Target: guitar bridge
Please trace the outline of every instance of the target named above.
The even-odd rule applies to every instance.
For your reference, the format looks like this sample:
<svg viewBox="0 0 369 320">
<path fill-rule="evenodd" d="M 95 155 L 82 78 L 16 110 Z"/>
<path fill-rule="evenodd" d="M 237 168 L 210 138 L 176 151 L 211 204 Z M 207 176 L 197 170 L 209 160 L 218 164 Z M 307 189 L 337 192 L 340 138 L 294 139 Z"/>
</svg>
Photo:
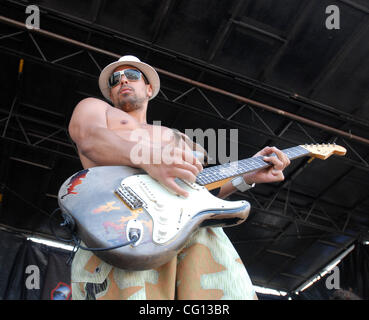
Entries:
<svg viewBox="0 0 369 320">
<path fill-rule="evenodd" d="M 133 210 L 141 208 L 145 205 L 144 201 L 129 187 L 122 184 L 122 185 L 115 190 L 116 194 L 126 203 L 129 208 Z"/>
</svg>

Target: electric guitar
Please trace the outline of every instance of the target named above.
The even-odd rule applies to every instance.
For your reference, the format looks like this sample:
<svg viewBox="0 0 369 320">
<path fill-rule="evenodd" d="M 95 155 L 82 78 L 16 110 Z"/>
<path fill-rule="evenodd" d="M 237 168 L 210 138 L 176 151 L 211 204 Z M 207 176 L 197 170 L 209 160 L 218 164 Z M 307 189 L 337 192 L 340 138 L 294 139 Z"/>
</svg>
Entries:
<svg viewBox="0 0 369 320">
<path fill-rule="evenodd" d="M 101 166 L 79 171 L 64 182 L 58 193 L 58 200 L 61 212 L 73 220 L 78 237 L 90 248 L 103 248 L 118 245 L 132 240 L 132 234 L 138 235 L 138 240 L 132 244 L 112 250 L 94 252 L 102 260 L 116 267 L 128 270 L 143 270 L 150 269 L 163 265 L 181 250 L 193 232 L 200 227 L 225 227 L 237 225 L 245 221 L 250 211 L 250 204 L 246 201 L 225 201 L 213 195 L 208 191 L 221 186 L 234 177 L 270 166 L 270 163 L 263 161 L 260 156 L 206 168 L 198 175 L 195 184 L 177 178 L 177 183 L 190 194 L 186 199 L 170 191 L 147 174 L 143 170 L 124 166 Z M 343 147 L 333 144 L 302 145 L 282 150 L 291 160 L 304 156 L 326 159 L 332 154 L 343 155 L 347 152 Z"/>
</svg>

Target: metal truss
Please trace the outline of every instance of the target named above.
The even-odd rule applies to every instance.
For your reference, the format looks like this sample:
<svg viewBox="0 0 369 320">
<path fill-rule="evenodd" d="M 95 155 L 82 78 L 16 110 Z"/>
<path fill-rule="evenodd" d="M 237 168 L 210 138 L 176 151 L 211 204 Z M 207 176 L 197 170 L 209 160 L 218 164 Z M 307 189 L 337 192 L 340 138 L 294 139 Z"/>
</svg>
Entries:
<svg viewBox="0 0 369 320">
<path fill-rule="evenodd" d="M 239 74 L 234 73 L 211 64 L 209 56 L 206 62 L 200 61 L 182 54 L 155 46 L 155 41 L 159 36 L 173 7 L 173 1 L 168 0 L 162 2 L 161 10 L 158 11 L 155 18 L 156 24 L 154 27 L 155 31 L 152 41 L 148 43 L 139 39 L 109 28 L 94 24 L 101 8 L 101 1 L 94 2 L 92 7 L 93 17 L 91 21 L 84 20 L 67 14 L 58 12 L 49 8 L 39 7 L 48 12 L 48 18 L 51 18 L 58 22 L 72 25 L 88 31 L 88 40 L 84 43 L 73 41 L 73 43 L 86 49 L 108 55 L 115 58 L 119 58 L 119 55 L 86 44 L 91 37 L 91 32 L 104 33 L 108 36 L 114 35 L 115 40 L 128 43 L 147 50 L 147 55 L 151 52 L 158 52 L 166 56 L 174 57 L 185 62 L 194 62 L 198 68 L 204 71 L 213 71 L 228 76 L 234 80 L 244 83 L 258 90 L 283 99 L 290 102 L 292 100 L 296 105 L 313 110 L 317 112 L 327 112 L 332 117 L 354 124 L 359 124 L 369 127 L 369 122 L 334 108 L 301 96 L 266 85 L 261 82 L 246 78 Z M 237 21 L 233 18 L 243 9 L 244 3 L 240 0 L 234 6 L 231 16 L 228 21 L 228 24 L 236 24 L 254 31 L 267 37 L 278 38 L 282 36 L 275 35 L 263 29 Z M 300 14 L 298 14 L 292 30 L 289 34 L 288 40 L 299 30 L 301 22 L 311 13 L 312 1 L 300 8 Z M 365 8 L 355 4 L 348 0 L 341 0 L 345 3 L 355 9 L 366 13 Z M 12 4 L 24 9 L 25 4 L 14 0 L 6 0 L 7 3 Z M 157 68 L 158 71 L 173 77 L 173 75 Z M 214 40 L 215 43 L 222 43 L 217 35 Z M 274 57 L 278 57 L 284 49 L 283 46 Z M 209 54 L 212 55 L 214 45 L 210 45 Z M 58 36 L 59 40 L 63 41 L 67 40 L 64 36 Z M 266 67 L 265 71 L 272 69 L 273 62 L 271 65 Z M 220 26 L 218 33 L 224 32 L 223 26 Z M 355 139 L 355 135 L 347 135 L 351 139 Z M 46 32 L 43 34 L 51 36 L 51 33 Z M 368 140 L 363 140 L 364 143 L 368 143 Z M 358 32 L 358 36 L 363 34 Z M 283 116 L 287 116 L 286 112 Z M 21 24 L 17 27 L 22 27 Z"/>
<path fill-rule="evenodd" d="M 337 248 L 341 252 L 345 251 L 356 239 L 356 235 L 351 233 L 347 233 L 335 224 L 329 227 L 307 221 L 306 217 L 309 215 L 315 215 L 310 208 L 309 212 L 304 208 L 297 208 L 296 206 L 288 205 L 288 210 L 286 205 L 279 201 L 281 208 L 284 204 L 284 211 L 280 212 L 275 210 L 263 208 L 260 204 L 261 200 L 254 192 L 248 192 L 248 195 L 243 194 L 243 198 L 253 202 L 252 212 L 258 214 L 275 216 L 287 222 L 285 226 L 280 228 L 265 223 L 261 224 L 256 223 L 256 226 L 274 232 L 275 236 L 269 237 L 265 237 L 234 242 L 235 245 L 240 245 L 248 243 L 260 243 L 264 244 L 255 253 L 252 257 L 248 257 L 247 262 L 248 268 L 257 263 L 262 256 L 269 253 L 279 256 L 284 257 L 285 261 L 272 271 L 264 282 L 253 281 L 258 285 L 269 287 L 273 287 L 273 279 L 278 275 L 298 280 L 300 284 L 305 282 L 312 277 L 304 277 L 284 271 L 292 265 L 296 259 L 317 242 L 326 245 Z M 292 254 L 279 250 L 269 248 L 280 240 L 288 238 L 303 239 L 313 240 L 304 247 L 302 247 L 294 254 Z M 343 235 L 352 239 L 349 242 L 341 245 L 326 239 L 338 235 Z M 308 227 L 317 231 L 306 233 L 301 233 L 299 227 L 300 225 Z M 292 234 L 290 229 L 291 225 L 295 225 L 296 233 Z M 284 287 L 284 291 L 295 291 Z M 322 261 L 322 263 L 328 264 L 329 261 Z M 255 224 L 251 219 L 249 224 Z M 331 220 L 328 216 L 325 220 Z"/>
<path fill-rule="evenodd" d="M 348 166 L 348 169 L 316 197 L 295 192 L 292 187 L 294 179 L 309 166 L 309 160 L 304 161 L 279 184 L 270 196 L 265 197 L 254 191 L 235 195 L 254 202 L 253 209 L 257 214 L 271 215 L 287 221 L 286 225 L 281 229 L 276 230 L 274 226 L 261 226 L 276 231 L 276 236 L 268 238 L 249 239 L 239 243 L 260 242 L 265 243 L 249 263 L 253 263 L 262 254 L 266 252 L 287 257 L 286 263 L 278 268 L 263 285 L 267 285 L 278 273 L 285 276 L 298 279 L 302 283 L 308 279 L 281 271 L 298 256 L 270 249 L 270 245 L 286 237 L 295 237 L 301 239 L 311 239 L 344 250 L 351 244 L 339 245 L 325 239 L 333 235 L 344 235 L 355 240 L 360 232 L 356 234 L 346 231 L 356 210 L 366 199 L 361 199 L 351 208 L 343 208 L 327 202 L 322 198 L 335 184 L 344 179 L 355 169 L 361 170 L 366 174 L 369 170 L 369 154 L 361 154 L 351 142 L 367 145 L 369 140 L 342 130 L 350 130 L 347 126 L 357 126 L 369 128 L 369 122 L 312 100 L 314 94 L 322 83 L 327 80 L 331 73 L 323 72 L 319 80 L 312 85 L 309 98 L 292 94 L 260 83 L 269 74 L 287 46 L 289 40 L 299 29 L 303 20 L 311 8 L 311 2 L 301 9 L 302 17 L 295 21 L 289 35 L 274 34 L 235 19 L 236 15 L 243 9 L 244 1 L 237 1 L 228 20 L 220 28 L 210 47 L 206 61 L 196 61 L 196 65 L 202 72 L 196 81 L 158 69 L 159 73 L 187 84 L 181 93 L 176 86 L 169 83 L 161 88 L 158 101 L 194 115 L 200 114 L 210 118 L 220 126 L 226 125 L 253 134 L 260 134 L 268 139 L 265 145 L 276 143 L 300 144 L 321 142 L 315 140 L 314 136 L 309 132 L 311 127 L 317 127 L 326 132 L 326 142 L 339 142 L 349 149 L 350 156 L 336 159 Z M 41 106 L 35 106 L 20 100 L 16 93 L 10 106 L 0 107 L 0 133 L 2 139 L 23 144 L 33 148 L 54 153 L 57 161 L 57 156 L 78 160 L 76 147 L 70 139 L 65 125 L 59 125 L 47 120 L 47 116 L 64 118 L 62 114 L 56 115 Z M 94 55 L 100 54 L 119 59 L 117 54 L 54 34 L 42 34 L 58 45 L 60 41 L 69 43 L 75 46 L 75 51 L 53 60 L 49 60 L 38 40 L 38 34 L 27 31 L 15 31 L 0 37 L 0 51 L 60 70 L 94 80 L 102 69 Z M 211 62 L 226 39 L 231 29 L 235 24 L 239 27 L 249 29 L 275 40 L 280 44 L 279 49 L 260 75 L 257 81 L 248 79 L 212 65 Z M 343 121 L 340 129 L 332 128 L 286 112 L 250 99 L 258 91 L 263 92 L 294 104 L 299 107 L 297 114 L 306 108 L 314 110 L 333 119 Z M 199 82 L 203 75 L 210 70 L 231 78 L 235 81 L 253 88 L 252 94 L 246 98 L 207 85 Z M 147 50 L 147 56 L 153 51 L 161 51 L 152 44 L 156 42 L 165 26 L 169 14 L 173 7 L 173 1 L 166 0 L 161 3 L 162 9 L 158 11 L 151 44 L 146 44 L 137 39 L 117 34 L 116 39 L 129 42 Z M 236 106 L 243 102 L 232 114 L 226 116 L 212 99 L 209 92 L 232 97 Z M 14 47 L 2 45 L 1 41 L 9 38 L 18 39 L 21 37 L 29 37 L 34 45 L 37 55 L 33 51 L 19 53 Z M 358 29 L 357 33 L 345 46 L 328 67 L 334 69 L 368 28 L 369 24 L 362 24 Z M 78 65 L 67 67 L 61 63 L 71 58 L 86 53 L 95 67 L 95 72 L 87 72 L 80 69 Z M 270 111 L 285 120 L 280 128 L 274 131 L 259 109 Z M 23 115 L 16 110 L 21 106 L 33 110 L 42 110 L 45 114 L 45 120 Z M 79 21 L 72 17 L 67 18 L 89 30 L 88 41 L 92 36 L 95 29 L 101 32 L 112 31 Z M 256 119 L 258 125 L 247 126 L 236 119 L 241 111 Z M 345 217 L 344 221 L 337 222 L 325 210 L 324 205 L 332 206 Z M 301 196 L 311 200 L 308 208 L 302 208 L 291 202 L 292 196 Z M 285 136 L 293 128 L 298 129 L 307 140 L 297 141 Z M 203 100 L 203 107 L 189 105 L 186 99 L 193 95 L 200 95 Z M 318 231 L 312 234 L 302 234 L 298 226 L 306 226 Z M 162 50 L 163 55 L 177 55 L 184 61 L 193 61 L 193 58 Z M 97 19 L 102 1 L 96 1 L 94 9 L 93 21 Z M 30 124 L 41 125 L 48 130 L 42 131 L 33 130 Z M 328 226 L 312 222 L 311 218 L 320 219 L 329 224 Z M 291 225 L 295 225 L 296 233 L 292 235 L 286 233 Z M 357 10 L 365 10 L 347 0 L 341 0 L 344 4 L 355 5 Z M 20 24 L 14 25 L 15 29 L 24 27 Z M 91 97 L 89 92 L 79 93 Z M 241 140 L 240 145 L 249 145 Z M 251 146 L 257 149 L 261 146 Z M 42 203 L 41 197 L 38 203 Z"/>
<path fill-rule="evenodd" d="M 19 101 L 17 96 L 15 96 L 8 112 L 1 108 L 0 113 L 4 118 L 0 119 L 1 139 L 12 141 L 37 149 L 49 152 L 51 152 L 70 159 L 79 159 L 76 148 L 69 136 L 66 126 L 59 125 L 54 123 L 56 113 L 52 112 L 47 109 L 39 107 Z M 43 120 L 16 112 L 18 106 L 32 110 L 42 110 L 44 120 Z M 36 125 L 40 125 L 47 130 L 44 131 L 39 131 L 32 128 Z M 51 115 L 49 122 L 46 118 Z M 59 115 L 63 119 L 64 115 Z"/>
<path fill-rule="evenodd" d="M 257 111 L 254 106 L 249 103 L 245 103 L 241 106 L 229 116 L 224 115 L 216 105 L 207 95 L 208 87 L 202 88 L 196 85 L 190 87 L 184 92 L 179 92 L 175 98 L 169 99 L 168 96 L 173 95 L 173 91 L 177 91 L 177 88 L 166 88 L 162 87 L 158 99 L 162 102 L 167 103 L 180 109 L 195 113 L 199 113 L 210 117 L 217 121 L 221 125 L 226 124 L 251 133 L 259 133 L 270 139 L 270 142 L 287 142 L 291 144 L 301 144 L 307 141 L 314 143 L 316 142 L 312 136 L 308 133 L 308 129 L 296 120 L 290 119 L 286 125 L 276 132 L 272 129 Z M 73 158 L 77 158 L 76 150 L 74 145 L 70 140 L 65 126 L 63 127 L 54 125 L 47 121 L 42 121 L 34 118 L 30 118 L 14 112 L 15 104 L 20 102 L 15 97 L 8 113 L 5 118 L 0 119 L 0 123 L 5 122 L 2 134 L 2 138 L 15 139 L 5 134 L 10 120 L 13 115 L 17 122 L 18 128 L 22 132 L 23 138 L 16 141 L 35 147 L 42 147 L 43 142 L 50 141 L 58 145 L 62 145 L 68 147 L 72 151 L 67 153 L 56 150 L 52 150 L 59 154 Z M 113 53 L 86 45 L 82 49 L 50 61 L 48 60 L 36 38 L 28 31 L 14 32 L 7 35 L 2 35 L 0 39 L 16 37 L 22 35 L 30 37 L 40 55 L 36 56 L 30 53 L 20 53 L 11 48 L 5 48 L 0 46 L 0 50 L 21 57 L 56 68 L 69 72 L 78 72 L 79 75 L 96 79 L 96 75 L 87 73 L 78 69 L 77 65 L 72 68 L 65 66 L 59 63 L 86 51 L 91 60 L 96 67 L 96 72 L 100 72 L 101 68 L 94 57 L 94 52 L 112 55 L 113 57 Z M 369 168 L 368 163 L 365 159 L 368 155 L 362 156 L 346 140 L 342 138 L 342 140 L 357 157 L 359 161 L 351 159 L 346 157 L 338 159 L 347 163 L 349 166 L 367 171 Z M 48 126 L 54 130 L 50 133 L 27 133 L 21 120 L 28 120 Z M 248 110 L 259 122 L 261 126 L 257 127 L 246 126 L 240 122 L 234 119 L 241 110 Z M 213 112 L 195 106 L 191 106 L 181 103 L 182 98 L 188 97 L 196 92 L 199 93 L 204 100 L 204 105 L 208 105 Z M 307 139 L 306 141 L 294 141 L 283 137 L 293 124 L 303 132 Z M 281 190 L 285 188 L 290 181 L 289 176 L 284 183 L 278 188 L 272 199 L 276 198 Z M 65 141 L 53 138 L 62 131 L 69 140 Z M 306 162 L 290 177 L 292 179 L 306 167 Z M 30 136 L 40 139 L 31 143 Z M 29 104 L 24 104 L 28 107 L 33 108 L 40 108 Z M 337 141 L 338 137 L 331 137 L 332 141 Z M 56 37 L 57 40 L 66 41 L 65 38 L 60 39 Z M 80 47 L 80 43 L 71 42 Z M 223 92 L 219 89 L 218 93 L 222 94 Z M 3 114 L 5 110 L 0 110 Z M 343 179 L 345 175 L 339 178 Z"/>
</svg>

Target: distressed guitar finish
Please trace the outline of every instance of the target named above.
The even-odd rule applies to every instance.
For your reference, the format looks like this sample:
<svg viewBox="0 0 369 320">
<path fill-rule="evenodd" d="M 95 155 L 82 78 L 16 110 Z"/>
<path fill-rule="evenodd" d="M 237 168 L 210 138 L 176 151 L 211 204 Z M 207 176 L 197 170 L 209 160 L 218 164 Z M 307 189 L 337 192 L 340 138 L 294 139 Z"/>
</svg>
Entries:
<svg viewBox="0 0 369 320">
<path fill-rule="evenodd" d="M 270 166 L 258 156 L 233 163 L 206 168 L 198 175 L 196 183 L 190 183 L 177 179 L 177 183 L 190 194 L 187 198 L 179 196 L 170 191 L 141 170 L 123 166 L 101 166 L 79 171 L 64 182 L 59 191 L 58 198 L 59 205 L 63 213 L 70 216 L 75 222 L 77 234 L 89 248 L 103 248 L 121 244 L 131 240 L 131 231 L 140 232 L 139 240 L 135 244 L 106 251 L 98 251 L 94 253 L 103 260 L 116 267 L 129 270 L 143 270 L 155 268 L 166 263 L 181 250 L 192 233 L 200 227 L 211 226 L 218 226 L 225 227 L 237 225 L 246 220 L 251 207 L 247 201 L 226 201 L 212 195 L 208 190 L 225 183 L 232 177 Z M 312 155 L 324 159 L 332 153 L 343 154 L 347 151 L 343 148 L 336 145 L 327 151 L 326 146 L 316 145 L 318 152 L 311 146 L 300 146 L 283 150 L 291 160 L 306 155 Z"/>
<path fill-rule="evenodd" d="M 244 201 L 231 202 L 220 199 L 212 195 L 205 187 L 194 184 L 193 185 L 178 181 L 181 186 L 189 192 L 189 198 L 180 197 L 170 192 L 148 175 L 136 169 L 120 166 L 93 167 L 79 172 L 66 181 L 59 190 L 59 205 L 64 213 L 69 213 L 75 221 L 79 236 L 88 247 L 107 247 L 129 241 L 129 227 L 141 229 L 141 237 L 135 245 L 95 253 L 103 260 L 117 267 L 132 270 L 141 270 L 150 269 L 168 262 L 184 245 L 190 234 L 201 225 L 207 225 L 222 226 L 239 224 L 246 219 L 250 208 L 248 202 Z M 130 197 L 121 195 L 122 186 L 131 192 Z"/>
</svg>

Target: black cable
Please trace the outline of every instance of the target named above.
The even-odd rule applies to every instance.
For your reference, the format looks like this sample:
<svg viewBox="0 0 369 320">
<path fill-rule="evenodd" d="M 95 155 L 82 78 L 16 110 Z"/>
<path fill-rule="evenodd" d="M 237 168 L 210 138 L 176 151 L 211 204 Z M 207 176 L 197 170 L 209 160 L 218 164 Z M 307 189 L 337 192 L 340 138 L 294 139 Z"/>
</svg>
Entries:
<svg viewBox="0 0 369 320">
<path fill-rule="evenodd" d="M 125 246 L 132 244 L 138 241 L 139 237 L 136 235 L 132 236 L 132 238 L 131 240 L 121 244 L 114 246 L 102 248 L 90 248 L 84 247 L 80 245 L 81 239 L 79 239 L 73 235 L 75 246 L 80 249 L 90 251 L 104 251 L 111 250 Z"/>
<path fill-rule="evenodd" d="M 74 242 L 73 236 L 71 239 L 65 239 L 58 236 L 56 234 L 52 224 L 52 219 L 56 212 L 61 210 L 62 209 L 58 208 L 54 210 L 49 217 L 49 226 L 52 233 L 57 240 L 64 242 Z M 66 222 L 65 220 L 64 222 Z"/>
<path fill-rule="evenodd" d="M 51 221 L 56 212 L 61 210 L 62 209 L 58 208 L 51 213 L 49 221 L 49 226 L 51 230 L 51 231 L 56 239 L 63 242 L 73 242 L 74 244 L 75 249 L 76 247 L 83 250 L 92 251 L 104 251 L 111 250 L 132 244 L 138 241 L 139 239 L 139 233 L 137 232 L 133 233 L 131 237 L 130 236 L 131 240 L 114 246 L 102 248 L 88 248 L 81 245 L 80 246 L 81 240 L 76 235 L 76 234 L 70 227 L 69 230 L 71 233 L 72 238 L 70 239 L 65 239 L 60 237 L 56 235 L 55 231 L 52 225 L 52 221 Z M 59 226 L 63 227 L 67 227 L 73 225 L 74 227 L 74 222 L 70 221 L 71 220 L 66 218 L 69 217 L 65 215 L 64 218 L 64 222 Z M 74 248 L 73 251 L 75 251 Z"/>
</svg>

